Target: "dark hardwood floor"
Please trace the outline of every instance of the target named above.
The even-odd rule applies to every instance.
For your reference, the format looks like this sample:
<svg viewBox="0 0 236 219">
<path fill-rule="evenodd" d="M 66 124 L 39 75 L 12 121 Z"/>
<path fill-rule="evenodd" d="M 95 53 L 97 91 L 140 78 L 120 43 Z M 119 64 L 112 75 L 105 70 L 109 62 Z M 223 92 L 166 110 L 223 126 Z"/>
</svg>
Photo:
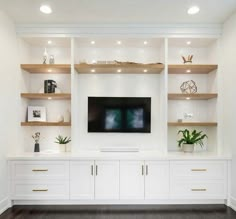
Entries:
<svg viewBox="0 0 236 219">
<path fill-rule="evenodd" d="M 53 206 L 15 206 L 9 209 L 0 216 L 0 219 L 68 219 L 236 219 L 236 212 L 229 208 L 223 205 L 155 205 L 147 205 L 149 206 L 140 205 L 110 206 L 106 205 L 88 206 Z"/>
</svg>

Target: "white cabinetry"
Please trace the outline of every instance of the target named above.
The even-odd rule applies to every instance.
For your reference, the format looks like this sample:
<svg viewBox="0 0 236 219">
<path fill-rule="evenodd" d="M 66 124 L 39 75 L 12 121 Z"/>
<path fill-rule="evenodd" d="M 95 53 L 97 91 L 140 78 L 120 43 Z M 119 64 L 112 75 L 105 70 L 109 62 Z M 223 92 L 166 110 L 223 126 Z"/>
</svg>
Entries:
<svg viewBox="0 0 236 219">
<path fill-rule="evenodd" d="M 144 161 L 121 161 L 120 164 L 120 199 L 144 199 L 144 170 Z"/>
<path fill-rule="evenodd" d="M 73 161 L 71 162 L 70 163 L 70 198 L 73 199 L 82 199 L 80 200 L 89 199 L 94 199 L 94 161 Z"/>
<path fill-rule="evenodd" d="M 95 181 L 95 199 L 119 199 L 119 161 L 95 161 L 95 176 L 96 174 Z"/>
</svg>

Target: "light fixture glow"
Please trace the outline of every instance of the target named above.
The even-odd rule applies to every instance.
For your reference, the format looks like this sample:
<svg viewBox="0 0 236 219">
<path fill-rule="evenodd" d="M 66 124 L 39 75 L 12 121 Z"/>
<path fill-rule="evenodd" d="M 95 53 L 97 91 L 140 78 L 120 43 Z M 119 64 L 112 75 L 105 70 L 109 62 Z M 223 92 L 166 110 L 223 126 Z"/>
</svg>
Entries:
<svg viewBox="0 0 236 219">
<path fill-rule="evenodd" d="M 48 5 L 43 5 L 40 7 L 40 11 L 45 14 L 51 14 L 52 12 L 52 10 L 50 6 Z"/>
<path fill-rule="evenodd" d="M 121 41 L 117 41 L 117 44 L 120 45 L 123 43 Z"/>
<path fill-rule="evenodd" d="M 91 72 L 94 73 L 95 71 L 95 69 L 91 69 Z"/>
<path fill-rule="evenodd" d="M 48 72 L 52 72 L 52 70 L 50 69 L 48 69 Z"/>
<path fill-rule="evenodd" d="M 146 41 L 144 41 L 144 45 L 147 45 L 149 43 Z"/>
<path fill-rule="evenodd" d="M 187 45 L 191 45 L 191 41 L 187 41 L 186 43 Z"/>
<path fill-rule="evenodd" d="M 188 69 L 187 68 L 186 73 L 190 73 L 191 71 L 192 70 Z"/>
<path fill-rule="evenodd" d="M 149 71 L 146 69 L 143 70 L 144 74 L 145 73 Z"/>
<path fill-rule="evenodd" d="M 95 41 L 91 41 L 91 44 L 94 45 L 95 43 Z"/>
<path fill-rule="evenodd" d="M 53 97 L 48 97 L 48 100 L 51 100 L 52 98 Z"/>
<path fill-rule="evenodd" d="M 48 40 L 48 43 L 49 45 L 53 43 L 52 42 L 51 40 Z"/>
<path fill-rule="evenodd" d="M 120 69 L 118 69 L 117 72 L 119 73 L 123 70 Z"/>
<path fill-rule="evenodd" d="M 201 9 L 197 6 L 193 6 L 189 8 L 187 12 L 188 12 L 189 15 L 193 15 L 198 13 L 200 10 Z"/>
<path fill-rule="evenodd" d="M 186 97 L 186 100 L 190 100 L 191 98 L 190 97 Z"/>
</svg>

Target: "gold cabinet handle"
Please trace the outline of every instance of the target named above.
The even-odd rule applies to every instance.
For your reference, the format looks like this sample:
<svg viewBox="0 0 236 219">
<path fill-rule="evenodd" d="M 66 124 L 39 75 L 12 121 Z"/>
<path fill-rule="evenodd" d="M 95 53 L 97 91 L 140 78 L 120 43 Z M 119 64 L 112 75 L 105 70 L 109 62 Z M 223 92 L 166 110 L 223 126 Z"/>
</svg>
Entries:
<svg viewBox="0 0 236 219">
<path fill-rule="evenodd" d="M 203 191 L 207 191 L 207 189 L 191 189 L 191 191 L 196 192 Z"/>
<path fill-rule="evenodd" d="M 34 189 L 31 191 L 36 192 L 48 192 L 48 189 Z"/>
<path fill-rule="evenodd" d="M 207 171 L 207 169 L 191 169 L 192 172 L 203 172 Z"/>
<path fill-rule="evenodd" d="M 47 169 L 34 169 L 31 171 L 36 172 L 47 172 L 49 170 Z"/>
</svg>

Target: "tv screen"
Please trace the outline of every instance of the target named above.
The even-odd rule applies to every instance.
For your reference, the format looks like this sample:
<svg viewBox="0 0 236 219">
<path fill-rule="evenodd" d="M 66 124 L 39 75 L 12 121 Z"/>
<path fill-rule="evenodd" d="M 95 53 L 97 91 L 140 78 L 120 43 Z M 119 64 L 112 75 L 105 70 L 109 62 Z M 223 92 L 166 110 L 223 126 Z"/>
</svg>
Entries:
<svg viewBox="0 0 236 219">
<path fill-rule="evenodd" d="M 88 132 L 125 132 L 150 133 L 151 131 L 151 97 L 88 97 Z"/>
</svg>

